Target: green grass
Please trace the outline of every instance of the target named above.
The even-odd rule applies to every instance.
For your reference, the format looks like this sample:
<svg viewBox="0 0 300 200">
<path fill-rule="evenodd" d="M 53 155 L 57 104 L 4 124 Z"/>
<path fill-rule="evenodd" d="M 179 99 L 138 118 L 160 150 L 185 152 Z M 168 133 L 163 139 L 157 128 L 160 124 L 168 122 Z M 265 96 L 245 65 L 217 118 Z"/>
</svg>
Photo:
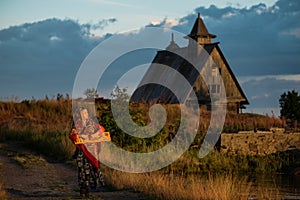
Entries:
<svg viewBox="0 0 300 200">
<path fill-rule="evenodd" d="M 13 102 L 0 102 L 0 141 L 12 140 L 22 142 L 31 148 L 56 160 L 69 160 L 74 150 L 74 146 L 71 142 L 68 137 L 72 120 L 72 109 L 71 100 L 27 100 L 19 103 Z M 295 162 L 295 158 L 281 154 L 265 156 L 261 157 L 257 156 L 243 156 L 222 154 L 217 151 L 212 151 L 209 155 L 202 159 L 198 159 L 198 152 L 202 142 L 204 134 L 209 124 L 210 113 L 205 111 L 201 111 L 201 115 L 198 133 L 190 149 L 176 162 L 164 169 L 173 173 L 186 174 L 192 173 L 225 172 L 229 173 L 240 172 L 247 172 L 270 173 L 281 172 L 285 169 L 292 168 Z M 144 152 L 153 151 L 159 149 L 172 140 L 172 133 L 176 132 L 180 124 L 180 116 L 181 112 L 178 105 L 163 105 L 167 111 L 168 115 L 166 124 L 160 132 L 153 137 L 146 139 L 132 137 L 122 131 L 117 125 L 112 116 L 110 104 L 96 104 L 97 115 L 100 117 L 100 122 L 111 134 L 112 142 L 126 150 L 137 152 Z M 265 116 L 254 114 L 241 114 L 239 115 L 227 114 L 224 127 L 225 132 L 235 132 L 241 130 L 247 130 L 259 127 L 262 129 L 267 129 L 272 126 L 280 126 L 283 121 L 273 116 Z M 150 105 L 146 104 L 133 104 L 130 109 L 130 113 L 133 121 L 142 126 L 147 125 L 149 121 L 148 113 Z"/>
</svg>

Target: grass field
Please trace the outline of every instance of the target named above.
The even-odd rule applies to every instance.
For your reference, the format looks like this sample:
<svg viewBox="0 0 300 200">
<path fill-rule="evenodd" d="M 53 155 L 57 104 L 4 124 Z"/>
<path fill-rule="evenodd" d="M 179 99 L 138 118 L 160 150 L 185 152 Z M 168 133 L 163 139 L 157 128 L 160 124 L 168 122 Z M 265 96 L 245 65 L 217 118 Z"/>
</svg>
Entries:
<svg viewBox="0 0 300 200">
<path fill-rule="evenodd" d="M 283 171 L 285 159 L 275 155 L 262 157 L 237 156 L 222 154 L 217 151 L 213 151 L 203 159 L 199 159 L 197 155 L 198 149 L 201 144 L 203 137 L 202 133 L 206 131 L 209 124 L 210 113 L 202 111 L 198 133 L 190 149 L 175 162 L 159 171 L 151 173 L 141 174 L 129 174 L 106 168 L 105 169 L 106 178 L 110 185 L 120 189 L 127 188 L 133 188 L 138 191 L 154 196 L 161 199 L 244 199 L 250 196 L 252 185 L 240 176 L 233 176 L 232 174 L 251 172 L 268 173 Z M 72 121 L 72 107 L 71 100 L 64 99 L 62 100 L 34 100 L 19 102 L 0 102 L 0 141 L 4 142 L 9 140 L 20 141 L 31 148 L 52 158 L 59 161 L 69 161 L 74 151 L 74 146 L 71 142 L 68 137 Z M 100 119 L 100 123 L 111 133 L 113 143 L 129 151 L 144 152 L 160 148 L 172 140 L 172 133 L 177 130 L 179 123 L 178 116 L 181 115 L 177 105 L 164 105 L 168 113 L 167 121 L 161 132 L 149 139 L 138 139 L 128 136 L 118 128 L 112 117 L 109 105 L 105 104 L 97 104 L 97 114 Z M 266 130 L 273 126 L 283 126 L 282 120 L 273 116 L 265 116 L 254 114 L 243 114 L 237 115 L 231 114 L 227 114 L 223 132 L 236 132 L 242 130 L 250 130 L 256 128 Z M 140 125 L 146 125 L 149 121 L 147 113 L 149 105 L 133 105 L 130 112 L 133 120 Z M 255 168 L 248 163 L 253 160 L 262 163 Z M 258 191 L 255 195 L 268 197 L 268 193 Z M 5 199 L 5 191 L 2 190 L 0 185 L 0 197 Z"/>
</svg>

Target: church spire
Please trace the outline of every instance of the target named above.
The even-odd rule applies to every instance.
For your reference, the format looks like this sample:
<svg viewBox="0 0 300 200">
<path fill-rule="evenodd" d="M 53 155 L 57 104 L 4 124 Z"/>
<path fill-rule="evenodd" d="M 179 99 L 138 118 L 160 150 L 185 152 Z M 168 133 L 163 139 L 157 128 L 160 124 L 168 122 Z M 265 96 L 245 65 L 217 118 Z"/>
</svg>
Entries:
<svg viewBox="0 0 300 200">
<path fill-rule="evenodd" d="M 179 46 L 175 43 L 174 38 L 174 33 L 172 33 L 171 36 L 171 41 L 168 47 L 166 47 L 166 50 L 170 50 L 168 51 L 173 50 L 173 51 L 179 48 Z"/>
<path fill-rule="evenodd" d="M 188 36 L 196 41 L 200 44 L 208 44 L 212 43 L 212 38 L 215 38 L 216 36 L 216 35 L 209 33 L 201 17 L 200 18 L 200 14 L 198 11 L 198 16 L 190 33 Z"/>
</svg>

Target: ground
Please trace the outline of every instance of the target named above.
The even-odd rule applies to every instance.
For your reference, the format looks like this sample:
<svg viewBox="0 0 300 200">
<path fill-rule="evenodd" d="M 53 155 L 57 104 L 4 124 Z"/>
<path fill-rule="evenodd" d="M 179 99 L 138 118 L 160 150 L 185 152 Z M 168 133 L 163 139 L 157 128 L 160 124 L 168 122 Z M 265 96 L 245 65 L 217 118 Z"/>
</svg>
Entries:
<svg viewBox="0 0 300 200">
<path fill-rule="evenodd" d="M 77 172 L 75 167 L 64 163 L 51 162 L 44 157 L 23 147 L 16 143 L 0 143 L 0 178 L 2 181 L 4 189 L 9 199 L 25 200 L 30 199 L 60 200 L 65 199 L 80 199 L 77 181 Z M 120 199 L 125 200 L 133 199 L 146 200 L 151 199 L 140 193 L 128 190 L 116 190 L 110 187 L 105 188 L 102 188 L 97 191 L 92 191 L 90 199 L 111 200 L 116 200 Z"/>
</svg>

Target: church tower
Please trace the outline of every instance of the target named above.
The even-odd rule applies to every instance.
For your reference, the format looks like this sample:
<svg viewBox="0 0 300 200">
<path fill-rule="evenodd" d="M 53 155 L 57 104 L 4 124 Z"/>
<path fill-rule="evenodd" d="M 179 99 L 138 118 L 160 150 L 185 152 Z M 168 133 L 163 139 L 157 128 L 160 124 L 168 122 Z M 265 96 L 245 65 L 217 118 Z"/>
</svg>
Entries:
<svg viewBox="0 0 300 200">
<path fill-rule="evenodd" d="M 198 16 L 189 35 L 188 34 L 185 38 L 189 39 L 191 38 L 196 41 L 197 41 L 197 43 L 201 45 L 210 44 L 212 43 L 212 39 L 217 37 L 216 36 L 216 35 L 209 33 L 201 17 L 200 18 L 200 13 L 198 13 Z"/>
</svg>

